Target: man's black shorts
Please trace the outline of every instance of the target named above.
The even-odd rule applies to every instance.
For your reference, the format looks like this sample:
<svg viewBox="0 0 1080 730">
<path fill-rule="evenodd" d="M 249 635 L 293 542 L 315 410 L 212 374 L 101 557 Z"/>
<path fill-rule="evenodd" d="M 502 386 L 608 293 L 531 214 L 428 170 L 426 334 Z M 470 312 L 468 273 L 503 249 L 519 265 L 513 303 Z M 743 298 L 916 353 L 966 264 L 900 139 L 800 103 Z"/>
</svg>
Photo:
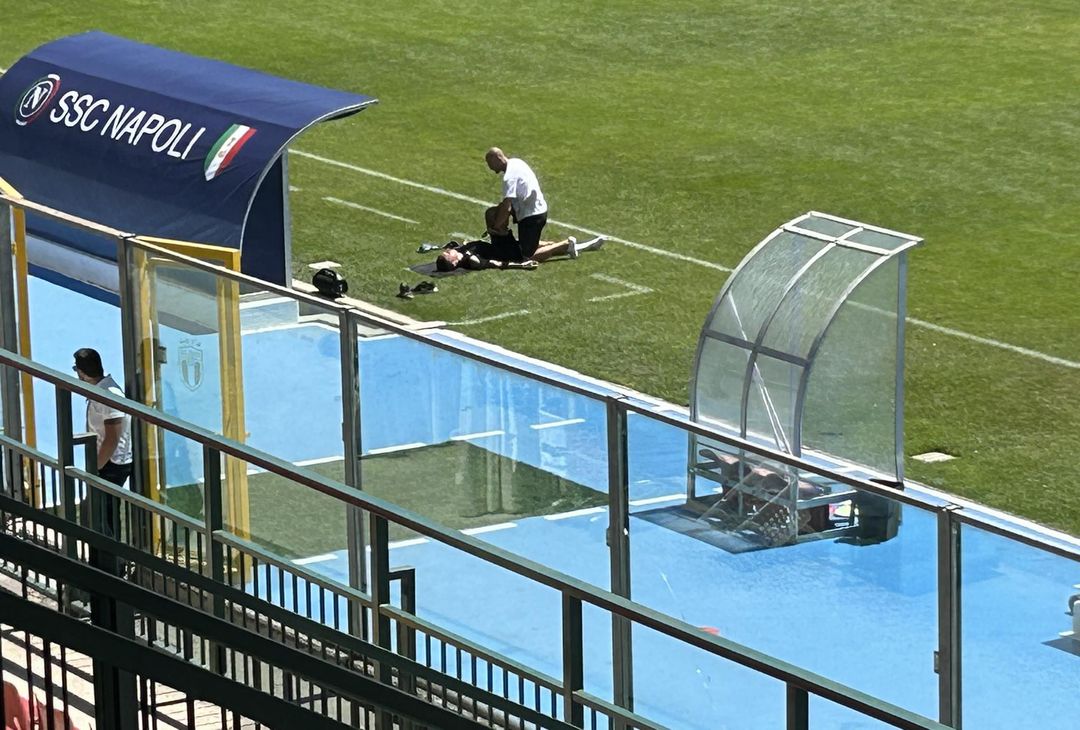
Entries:
<svg viewBox="0 0 1080 730">
<path fill-rule="evenodd" d="M 540 244 L 542 231 L 547 221 L 547 212 L 528 217 L 518 221 L 518 239 L 522 260 L 530 259 L 536 251 Z"/>
<path fill-rule="evenodd" d="M 492 235 L 490 241 L 472 251 L 482 258 L 513 262 L 520 262 L 529 257 L 522 256 L 522 248 L 511 232 L 504 235 Z"/>
</svg>

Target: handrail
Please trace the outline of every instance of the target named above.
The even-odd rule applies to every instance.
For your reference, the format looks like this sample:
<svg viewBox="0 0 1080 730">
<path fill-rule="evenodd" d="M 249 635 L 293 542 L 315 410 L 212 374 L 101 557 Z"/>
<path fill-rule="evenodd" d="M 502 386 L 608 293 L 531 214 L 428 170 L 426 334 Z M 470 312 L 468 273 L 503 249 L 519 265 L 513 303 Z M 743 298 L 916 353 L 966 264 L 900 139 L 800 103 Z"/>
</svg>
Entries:
<svg viewBox="0 0 1080 730">
<path fill-rule="evenodd" d="M 342 597 L 353 598 L 369 608 L 373 605 L 370 594 L 326 578 L 304 568 L 304 567 L 280 558 L 257 545 L 223 530 L 216 530 L 212 534 L 214 540 L 228 546 L 257 557 L 265 563 L 274 566 L 283 571 L 288 571 L 295 574 L 309 583 L 340 594 Z"/>
<path fill-rule="evenodd" d="M 418 630 L 444 643 L 448 643 L 459 649 L 464 649 L 477 658 L 489 663 L 497 664 L 524 676 L 532 682 L 562 691 L 563 681 L 531 668 L 514 660 L 483 648 L 464 638 L 424 620 L 413 614 L 386 603 L 379 608 L 383 613 L 410 628 Z"/>
<path fill-rule="evenodd" d="M 281 459 L 183 422 L 150 408 L 36 363 L 9 351 L 0 349 L 0 363 L 31 374 L 58 387 L 87 397 L 174 432 L 359 508 L 541 584 L 675 639 L 792 685 L 868 716 L 887 721 L 898 727 L 926 730 L 945 730 L 946 726 L 913 712 L 728 639 L 703 632 L 697 627 L 609 592 L 463 533 L 446 528 L 416 513 L 360 491 L 336 483 L 316 473 L 293 465 Z"/>
<path fill-rule="evenodd" d="M 996 522 L 988 520 L 973 513 L 962 509 L 954 511 L 955 519 L 959 522 L 1029 546 L 1038 549 L 1048 552 L 1060 557 L 1080 563 L 1080 548 L 1075 549 L 1063 543 L 1045 540 Z"/>
<path fill-rule="evenodd" d="M 57 219 L 71 225 L 88 230 L 101 235 L 119 239 L 130 238 L 132 234 L 74 215 L 63 212 L 42 204 L 31 201 L 20 196 L 12 196 L 0 191 L 0 200 L 12 207 L 28 210 L 49 217 Z"/>
<path fill-rule="evenodd" d="M 0 444 L 1 444 L 33 460 L 55 469 L 59 467 L 59 462 L 54 458 L 22 443 L 0 432 Z"/>
<path fill-rule="evenodd" d="M 71 523 L 58 516 L 44 514 L 39 516 L 43 525 L 73 540 L 77 540 L 97 549 L 115 553 L 119 558 L 161 574 L 165 578 L 184 582 L 206 595 L 219 595 L 240 610 L 255 612 L 287 629 L 306 635 L 309 639 L 361 656 L 368 662 L 379 662 L 433 685 L 440 685 L 461 695 L 480 693 L 479 701 L 507 714 L 518 714 L 529 723 L 543 720 L 547 724 L 552 720 L 537 710 L 514 704 L 512 700 L 498 696 L 411 659 L 378 646 L 272 603 L 267 602 L 226 583 L 221 583 L 199 573 L 122 543 L 81 525 Z M 39 512 L 32 507 L 0 493 L 0 506 L 13 514 L 27 516 Z M 176 599 L 166 590 L 161 594 L 166 598 Z M 565 727 L 556 721 L 555 727 Z"/>
<path fill-rule="evenodd" d="M 82 481 L 101 491 L 105 492 L 116 498 L 139 507 L 147 511 L 169 519 L 194 532 L 201 532 L 205 530 L 205 525 L 185 514 L 130 490 L 120 487 L 96 475 L 76 467 L 65 467 L 66 474 Z"/>
<path fill-rule="evenodd" d="M 584 691 L 575 691 L 574 696 L 584 706 L 594 710 L 628 722 L 638 730 L 668 730 L 665 726 L 653 722 L 633 712 L 620 707 L 601 698 Z"/>
<path fill-rule="evenodd" d="M 160 573 L 165 577 L 188 583 L 204 596 L 219 595 L 240 610 L 253 612 L 279 624 L 282 631 L 287 629 L 306 635 L 309 639 L 361 657 L 369 663 L 376 662 L 393 668 L 399 672 L 427 683 L 428 687 L 440 687 L 461 697 L 468 697 L 505 715 L 521 717 L 527 727 L 569 728 L 570 726 L 546 715 L 541 710 L 495 694 L 491 691 L 446 674 L 437 669 L 345 633 L 305 616 L 259 598 L 234 587 L 126 545 L 80 525 L 71 523 L 57 516 L 46 514 L 40 516 L 46 526 L 70 539 L 81 541 L 97 549 L 112 552 L 130 563 Z M 0 505 L 14 514 L 26 516 L 38 512 L 34 508 L 0 494 Z M 164 598 L 177 598 L 164 591 Z"/>
</svg>

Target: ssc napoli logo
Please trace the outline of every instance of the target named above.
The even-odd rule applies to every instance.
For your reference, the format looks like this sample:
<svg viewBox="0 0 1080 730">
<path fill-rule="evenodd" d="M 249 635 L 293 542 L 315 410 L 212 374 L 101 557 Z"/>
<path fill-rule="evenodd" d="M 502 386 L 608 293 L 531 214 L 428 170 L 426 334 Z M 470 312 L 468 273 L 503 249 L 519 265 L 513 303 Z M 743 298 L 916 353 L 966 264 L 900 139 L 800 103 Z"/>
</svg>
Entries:
<svg viewBox="0 0 1080 730">
<path fill-rule="evenodd" d="M 60 77 L 54 73 L 41 78 L 28 88 L 19 101 L 15 110 L 15 123 L 20 126 L 25 126 L 36 120 L 48 107 L 59 91 L 61 86 Z"/>
</svg>

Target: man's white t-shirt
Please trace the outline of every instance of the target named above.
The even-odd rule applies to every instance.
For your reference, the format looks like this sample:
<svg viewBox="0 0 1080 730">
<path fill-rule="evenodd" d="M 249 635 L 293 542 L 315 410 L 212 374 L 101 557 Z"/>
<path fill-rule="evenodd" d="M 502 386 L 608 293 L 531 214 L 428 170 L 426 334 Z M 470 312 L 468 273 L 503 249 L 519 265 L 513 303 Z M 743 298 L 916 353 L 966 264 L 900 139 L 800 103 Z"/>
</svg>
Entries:
<svg viewBox="0 0 1080 730">
<path fill-rule="evenodd" d="M 87 428 L 97 436 L 99 442 L 105 438 L 105 420 L 122 419 L 121 433 L 115 450 L 109 461 L 118 464 L 128 464 L 132 462 L 130 416 L 105 404 L 87 399 L 86 422 Z M 96 385 L 122 398 L 125 394 L 111 376 L 107 375 Z"/>
<path fill-rule="evenodd" d="M 532 169 L 522 160 L 518 158 L 509 158 L 503 177 L 503 199 L 512 198 L 512 207 L 517 221 L 547 212 L 548 208 L 537 178 Z"/>
</svg>

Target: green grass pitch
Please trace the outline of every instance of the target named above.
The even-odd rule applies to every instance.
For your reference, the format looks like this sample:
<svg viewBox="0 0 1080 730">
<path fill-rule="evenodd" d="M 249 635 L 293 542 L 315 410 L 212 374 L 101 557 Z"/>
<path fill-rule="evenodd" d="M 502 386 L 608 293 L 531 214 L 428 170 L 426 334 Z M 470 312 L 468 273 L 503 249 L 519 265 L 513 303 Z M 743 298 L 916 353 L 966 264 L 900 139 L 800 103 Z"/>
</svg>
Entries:
<svg viewBox="0 0 1080 730">
<path fill-rule="evenodd" d="M 355 295 L 418 317 L 463 322 L 526 309 L 530 313 L 460 327 L 468 334 L 684 404 L 698 328 L 727 274 L 721 269 L 619 243 L 574 262 L 546 265 L 536 272 L 488 272 L 446 280 L 437 296 L 395 300 L 398 282 L 420 280 L 402 268 L 423 259 L 413 253 L 418 243 L 482 229 L 481 206 L 440 190 L 486 202 L 497 198 L 497 179 L 482 165 L 482 152 L 494 143 L 532 163 L 544 185 L 554 219 L 722 267 L 733 267 L 772 227 L 812 208 L 924 236 L 926 245 L 911 255 L 909 313 L 912 318 L 1030 351 L 1017 351 L 912 323 L 907 347 L 907 454 L 943 450 L 960 458 L 943 464 L 907 463 L 910 477 L 1080 535 L 1080 244 L 1075 221 L 1080 205 L 1080 89 L 1067 72 L 1080 64 L 1080 18 L 1073 0 L 961 0 L 833 0 L 826 2 L 551 1 L 522 6 L 427 0 L 393 3 L 312 0 L 302 3 L 121 1 L 38 3 L 1 0 L 0 67 L 53 37 L 93 28 L 314 83 L 372 94 L 382 102 L 359 116 L 317 129 L 294 146 L 302 152 L 354 166 L 344 167 L 295 153 L 291 159 L 295 268 L 327 258 L 340 261 Z M 597 274 L 652 291 L 590 303 L 591 298 L 630 290 Z M 412 223 L 327 201 L 329 196 L 388 213 Z M 573 232 L 551 225 L 551 236 Z"/>
</svg>

